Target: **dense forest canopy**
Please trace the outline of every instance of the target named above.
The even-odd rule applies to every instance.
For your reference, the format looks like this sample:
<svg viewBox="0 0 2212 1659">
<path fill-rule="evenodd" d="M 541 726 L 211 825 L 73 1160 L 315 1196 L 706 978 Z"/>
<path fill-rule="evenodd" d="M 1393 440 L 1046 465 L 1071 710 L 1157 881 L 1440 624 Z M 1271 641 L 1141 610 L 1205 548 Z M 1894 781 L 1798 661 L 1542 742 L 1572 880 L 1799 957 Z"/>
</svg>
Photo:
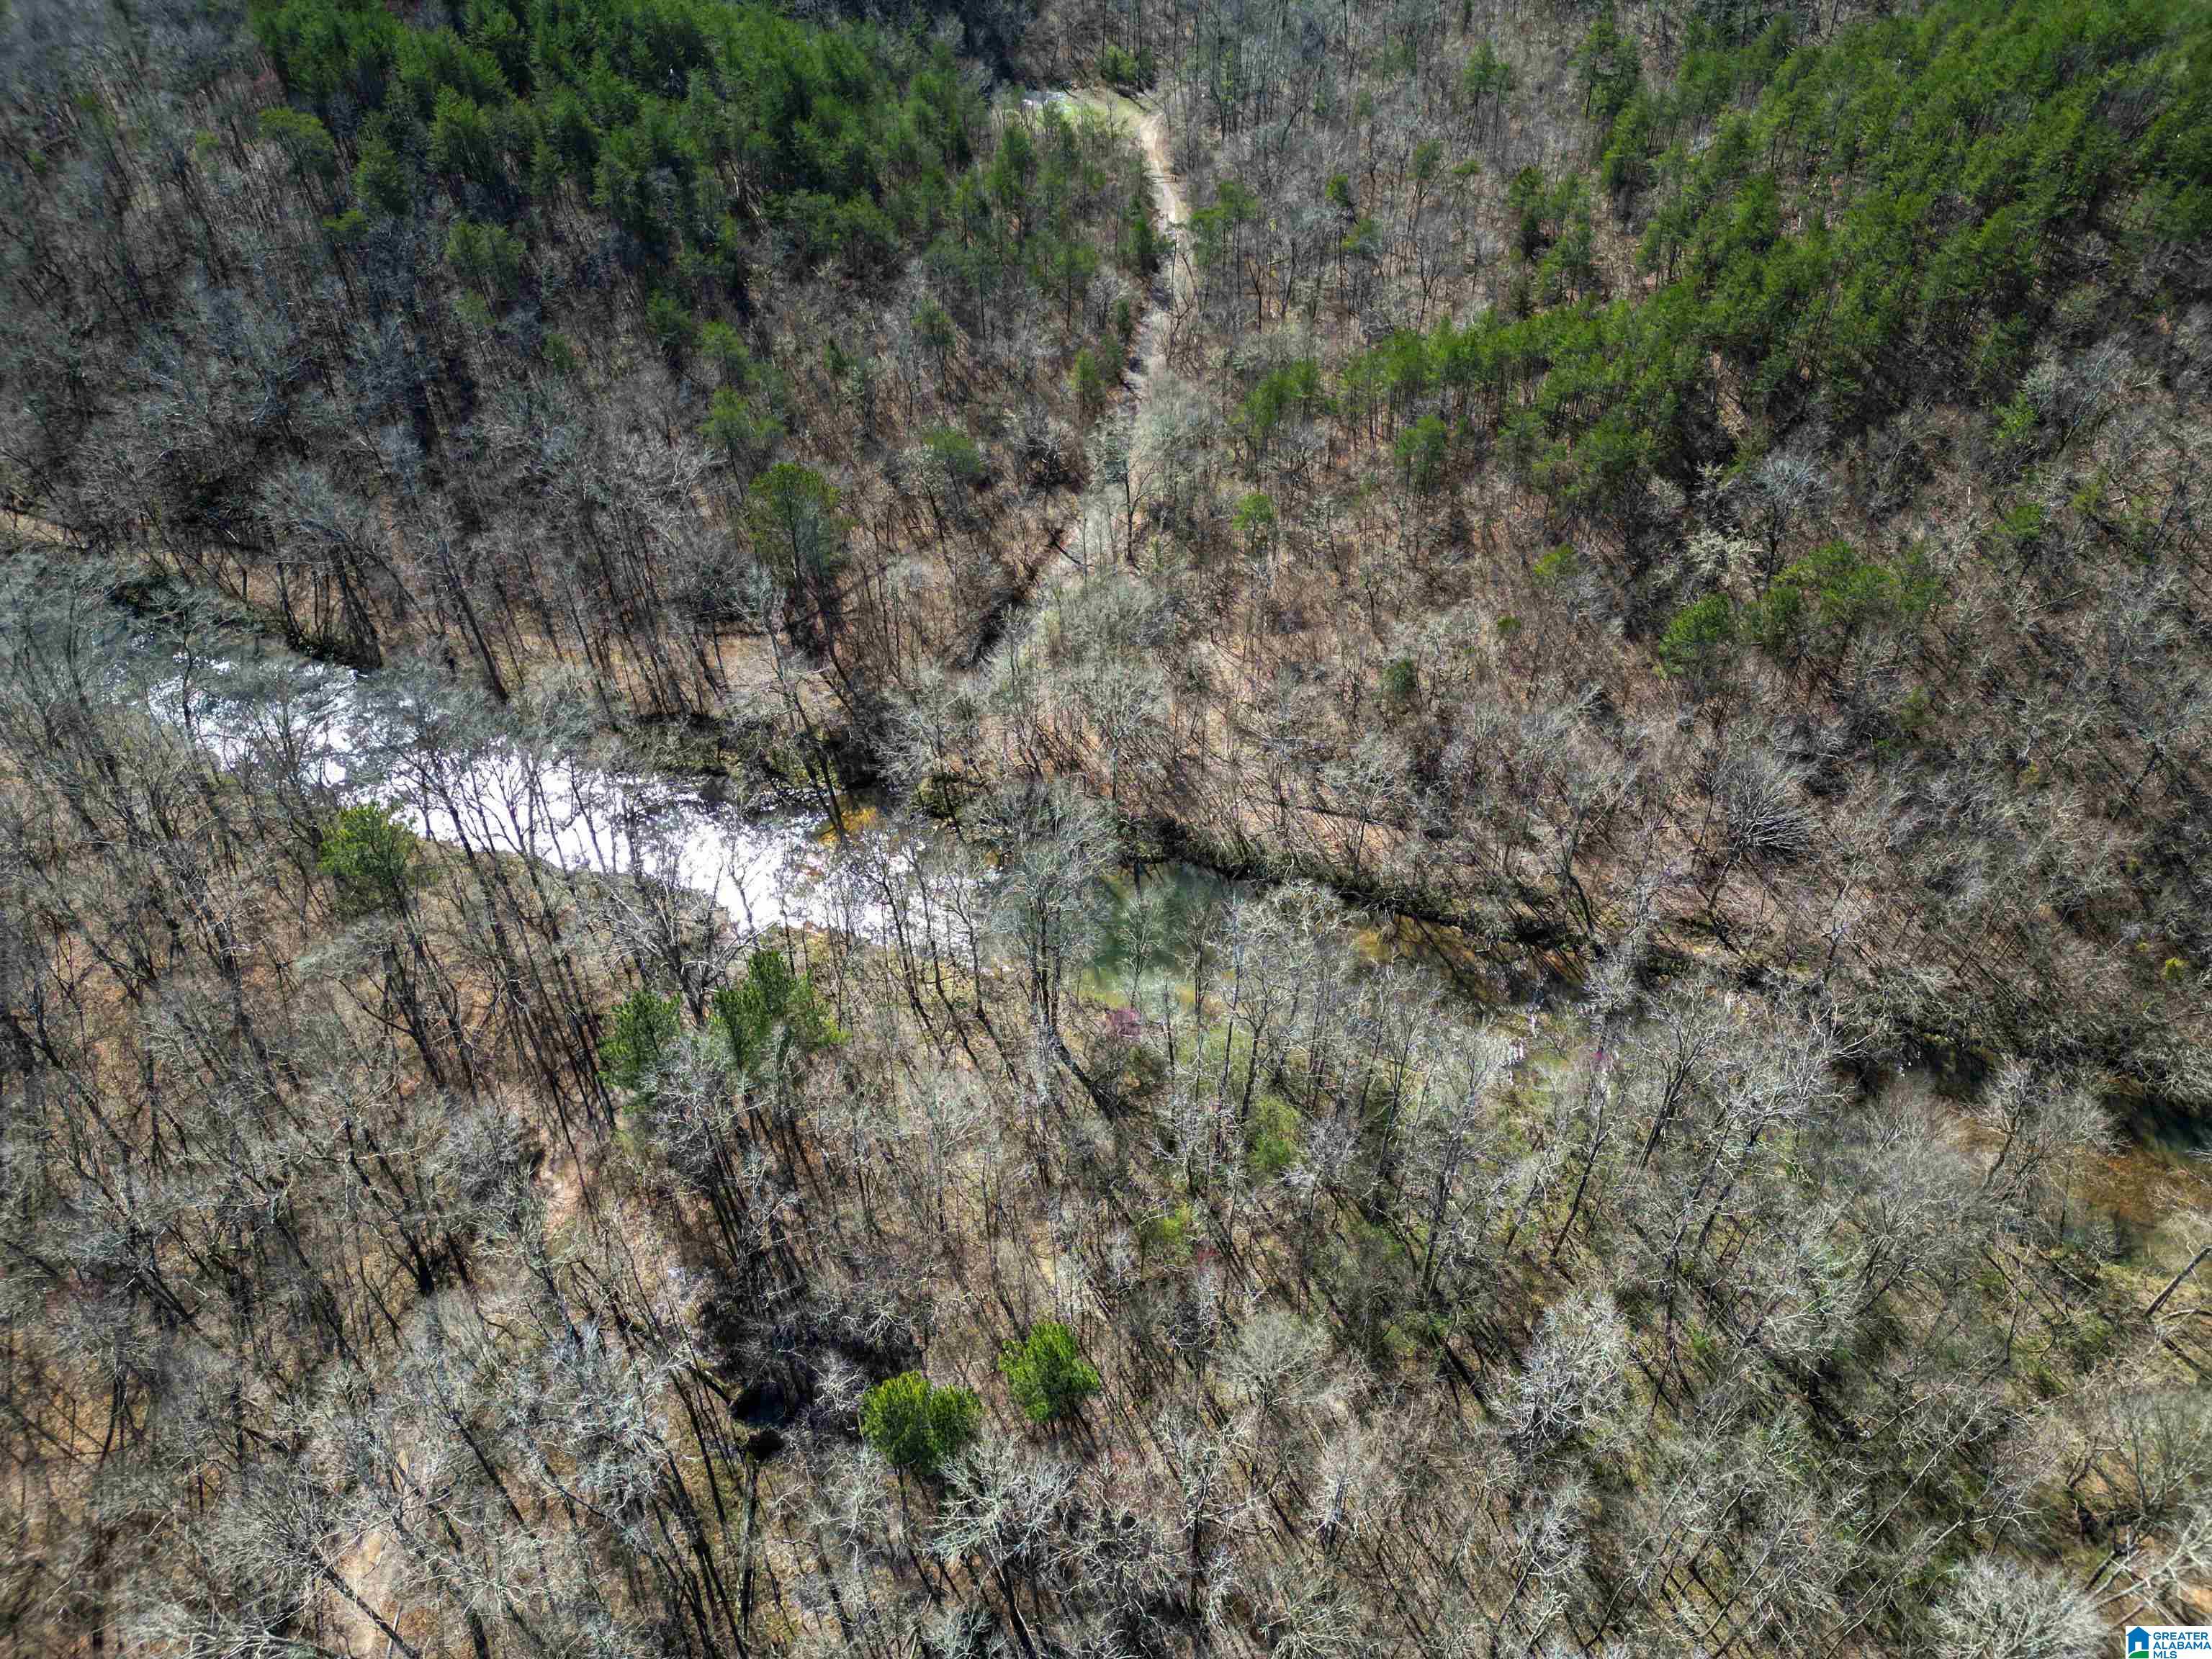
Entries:
<svg viewBox="0 0 2212 1659">
<path fill-rule="evenodd" d="M 2017 1659 L 2110 1654 L 2130 1623 L 2212 1620 L 2212 629 L 2201 474 L 2212 449 L 2212 8 L 2149 0 L 3 0 L 0 70 L 0 1647 L 29 1655 L 1425 1659 L 1979 1650 Z"/>
<path fill-rule="evenodd" d="M 901 237 L 923 240 L 962 219 L 951 185 L 970 162 L 981 108 L 941 42 L 933 52 L 864 30 L 807 29 L 760 5 L 471 5 L 461 29 L 405 25 L 374 0 L 349 6 L 289 0 L 252 12 L 253 34 L 298 109 L 279 129 L 319 151 L 331 149 L 332 128 L 352 147 L 355 212 L 400 213 L 422 190 L 442 190 L 456 207 L 512 222 L 540 197 L 588 200 L 634 244 L 634 260 L 668 265 L 706 299 L 743 300 L 737 216 L 793 221 L 858 272 L 888 257 Z"/>
</svg>

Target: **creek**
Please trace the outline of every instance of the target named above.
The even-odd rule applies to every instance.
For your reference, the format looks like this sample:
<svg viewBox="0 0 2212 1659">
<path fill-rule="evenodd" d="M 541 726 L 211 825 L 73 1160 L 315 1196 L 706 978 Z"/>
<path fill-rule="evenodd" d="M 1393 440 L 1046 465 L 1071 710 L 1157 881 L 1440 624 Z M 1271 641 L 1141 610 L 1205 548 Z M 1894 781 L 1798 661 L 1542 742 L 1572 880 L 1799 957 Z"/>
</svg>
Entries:
<svg viewBox="0 0 2212 1659">
<path fill-rule="evenodd" d="M 722 797 L 720 781 L 617 770 L 581 762 L 567 745 L 535 747 L 510 735 L 470 736 L 464 716 L 385 678 L 289 658 L 201 659 L 178 653 L 178 672 L 154 685 L 147 699 L 157 718 L 230 769 L 280 761 L 346 805 L 376 804 L 426 840 L 537 860 L 566 875 L 656 879 L 703 895 L 750 932 L 781 925 L 868 928 L 872 918 L 826 882 L 832 849 L 818 814 L 779 804 L 753 811 Z"/>
<path fill-rule="evenodd" d="M 890 915 L 858 882 L 834 879 L 839 858 L 863 852 L 908 869 L 929 844 L 864 799 L 848 802 L 852 841 L 841 845 L 816 809 L 781 799 L 748 805 L 720 778 L 621 769 L 579 758 L 590 739 L 586 726 L 531 738 L 526 724 L 474 711 L 465 693 L 391 672 L 364 673 L 294 657 L 262 641 L 228 641 L 236 656 L 175 651 L 169 672 L 143 694 L 156 720 L 231 771 L 283 768 L 342 806 L 378 805 L 425 841 L 537 860 L 563 876 L 664 883 L 708 899 L 744 936 L 785 926 L 887 939 Z M 1183 859 L 1152 859 L 1099 878 L 1100 936 L 1086 980 L 1092 991 L 1115 1000 L 1127 981 L 1127 923 L 1139 892 L 1167 901 L 1163 941 L 1171 955 L 1186 954 L 1237 891 L 1251 885 Z"/>
</svg>

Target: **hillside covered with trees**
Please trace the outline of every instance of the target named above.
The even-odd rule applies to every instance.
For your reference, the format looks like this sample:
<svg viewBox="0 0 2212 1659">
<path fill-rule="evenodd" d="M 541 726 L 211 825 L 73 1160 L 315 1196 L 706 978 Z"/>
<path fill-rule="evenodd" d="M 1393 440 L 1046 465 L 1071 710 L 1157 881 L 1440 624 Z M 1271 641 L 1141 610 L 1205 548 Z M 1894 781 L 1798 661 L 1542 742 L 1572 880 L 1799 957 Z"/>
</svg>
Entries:
<svg viewBox="0 0 2212 1659">
<path fill-rule="evenodd" d="M 1325 1659 L 2113 1653 L 2126 1623 L 2212 1621 L 2212 600 L 2199 470 L 2212 455 L 2212 9 L 2170 0 L 3 0 L 0 79 L 0 1648 L 26 1655 Z"/>
</svg>

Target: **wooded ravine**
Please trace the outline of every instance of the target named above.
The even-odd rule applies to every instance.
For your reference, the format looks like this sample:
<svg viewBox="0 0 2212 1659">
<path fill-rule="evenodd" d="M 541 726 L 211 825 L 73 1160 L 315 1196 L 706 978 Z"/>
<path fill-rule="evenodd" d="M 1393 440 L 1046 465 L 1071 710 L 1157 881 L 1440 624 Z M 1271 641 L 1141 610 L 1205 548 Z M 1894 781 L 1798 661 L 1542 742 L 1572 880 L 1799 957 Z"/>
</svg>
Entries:
<svg viewBox="0 0 2212 1659">
<path fill-rule="evenodd" d="M 0 0 L 0 1652 L 161 1659 L 1501 1659 L 2120 1654 L 2129 1626 L 2212 1621 L 2212 6 L 2165 0 Z"/>
</svg>

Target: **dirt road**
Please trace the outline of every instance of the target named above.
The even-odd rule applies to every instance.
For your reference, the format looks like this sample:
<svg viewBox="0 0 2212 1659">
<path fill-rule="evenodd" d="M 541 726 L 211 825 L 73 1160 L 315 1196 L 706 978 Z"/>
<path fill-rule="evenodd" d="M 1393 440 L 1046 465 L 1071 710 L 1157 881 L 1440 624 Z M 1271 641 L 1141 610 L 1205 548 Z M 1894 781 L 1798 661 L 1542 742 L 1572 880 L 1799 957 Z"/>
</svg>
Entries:
<svg viewBox="0 0 2212 1659">
<path fill-rule="evenodd" d="M 1146 161 L 1159 218 L 1170 240 L 1164 280 L 1155 280 L 1133 345 L 1133 362 L 1124 377 L 1118 401 L 1119 412 L 1133 428 L 1146 399 L 1165 374 L 1177 319 L 1187 306 L 1193 285 L 1185 241 L 1190 214 L 1182 183 L 1172 169 L 1170 139 L 1164 113 L 1119 92 L 1103 88 L 1079 88 L 1060 94 L 1066 101 L 1126 125 L 1136 138 Z M 979 662 L 1002 641 L 1023 641 L 1069 571 L 1085 568 L 1080 555 L 1083 508 L 1079 506 L 1054 535 L 1042 562 L 1032 570 L 1021 596 L 1010 606 L 1005 626 L 989 629 L 975 659 Z"/>
<path fill-rule="evenodd" d="M 1140 400 L 1146 385 L 1164 370 L 1175 319 L 1187 301 L 1191 286 L 1185 241 L 1190 213 L 1182 184 L 1173 170 L 1170 141 L 1164 112 L 1156 106 L 1149 107 L 1124 94 L 1095 88 L 1068 94 L 1078 106 L 1097 111 L 1130 127 L 1146 161 L 1159 216 L 1172 239 L 1164 291 L 1157 287 L 1140 328 L 1138 375 L 1133 390 Z"/>
</svg>

